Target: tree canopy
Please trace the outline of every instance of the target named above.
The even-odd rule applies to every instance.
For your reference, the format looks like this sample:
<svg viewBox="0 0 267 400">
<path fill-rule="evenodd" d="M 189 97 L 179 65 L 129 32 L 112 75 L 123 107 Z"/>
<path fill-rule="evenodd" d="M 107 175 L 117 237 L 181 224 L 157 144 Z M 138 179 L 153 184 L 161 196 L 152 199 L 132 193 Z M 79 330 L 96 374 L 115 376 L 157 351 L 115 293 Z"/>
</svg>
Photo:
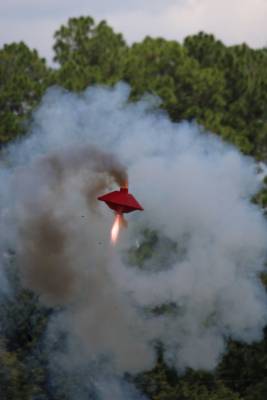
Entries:
<svg viewBox="0 0 267 400">
<path fill-rule="evenodd" d="M 70 90 L 84 90 L 88 85 L 100 83 L 112 84 L 121 79 L 122 66 L 124 53 L 126 48 L 126 44 L 121 34 L 116 34 L 110 26 L 103 20 L 97 26 L 91 17 L 81 17 L 79 18 L 71 18 L 68 22 L 66 26 L 61 26 L 59 30 L 55 32 L 55 43 L 54 47 L 55 55 L 54 60 L 60 64 L 60 68 L 57 72 L 56 82 Z"/>
<path fill-rule="evenodd" d="M 0 143 L 5 143 L 19 135 L 25 133 L 26 129 L 26 123 L 32 110 L 38 103 L 42 95 L 49 84 L 49 70 L 46 65 L 46 61 L 40 58 L 37 51 L 29 49 L 25 43 L 14 43 L 6 45 L 0 50 L 0 122 Z"/>
<path fill-rule="evenodd" d="M 58 63 L 58 68 L 48 68 L 44 59 L 41 59 L 35 50 L 30 50 L 25 43 L 15 43 L 4 46 L 0 51 L 0 80 L 1 90 L 0 101 L 1 109 L 0 142 L 4 143 L 25 132 L 25 126 L 31 111 L 37 104 L 45 90 L 50 84 L 57 84 L 73 91 L 81 91 L 92 84 L 104 84 L 111 85 L 121 80 L 128 82 L 132 89 L 132 100 L 138 99 L 146 93 L 154 94 L 162 99 L 162 108 L 167 111 L 173 121 L 194 120 L 204 127 L 237 146 L 240 150 L 259 159 L 265 159 L 267 152 L 266 136 L 267 132 L 266 118 L 267 114 L 267 49 L 251 49 L 246 45 L 226 46 L 212 35 L 203 32 L 187 37 L 182 44 L 172 40 L 147 37 L 142 41 L 128 46 L 121 33 L 116 33 L 104 20 L 96 24 L 93 17 L 71 18 L 55 32 L 54 53 L 54 61 Z"/>
</svg>

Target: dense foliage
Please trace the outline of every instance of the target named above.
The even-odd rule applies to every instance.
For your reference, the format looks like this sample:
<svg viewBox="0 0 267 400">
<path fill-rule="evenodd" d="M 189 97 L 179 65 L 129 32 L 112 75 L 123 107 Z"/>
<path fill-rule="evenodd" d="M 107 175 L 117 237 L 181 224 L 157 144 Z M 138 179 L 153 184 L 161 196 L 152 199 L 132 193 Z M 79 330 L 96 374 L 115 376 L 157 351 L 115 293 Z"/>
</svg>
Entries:
<svg viewBox="0 0 267 400">
<path fill-rule="evenodd" d="M 36 50 L 31 50 L 22 42 L 20 43 L 14 43 L 4 46 L 0 51 L 0 144 L 3 144 L 13 139 L 17 136 L 25 133 L 28 119 L 31 111 L 38 103 L 42 95 L 49 84 L 49 70 L 46 66 L 45 60 L 40 58 Z"/>
<path fill-rule="evenodd" d="M 31 112 L 38 103 L 46 88 L 52 84 L 58 84 L 72 91 L 81 91 L 89 85 L 100 83 L 111 85 L 120 80 L 128 82 L 132 88 L 131 96 L 133 101 L 149 92 L 162 98 L 161 108 L 168 112 L 173 121 L 196 120 L 204 129 L 213 131 L 224 139 L 233 143 L 243 152 L 263 161 L 267 155 L 267 49 L 254 50 L 244 44 L 228 47 L 210 35 L 203 33 L 187 37 L 183 44 L 159 38 L 146 37 L 142 42 L 128 46 L 121 34 L 117 34 L 104 20 L 97 25 L 90 16 L 71 19 L 55 33 L 54 58 L 59 68 L 49 68 L 35 50 L 30 50 L 25 43 L 14 43 L 6 45 L 0 50 L 0 145 L 4 144 L 25 133 L 30 120 Z M 43 335 L 49 314 L 54 311 L 43 308 L 32 293 L 22 288 L 14 270 L 10 279 L 13 295 L 3 295 L 1 299 L 0 364 L 0 400 L 54 399 L 55 392 L 51 393 L 47 364 L 47 356 L 43 348 Z M 227 352 L 214 373 L 188 370 L 181 377 L 164 365 L 159 352 L 158 362 L 153 370 L 133 378 L 136 384 L 153 400 L 263 400 L 267 398 L 267 331 L 261 343 L 247 345 L 236 342 L 229 343 Z M 139 256 L 140 266 L 149 255 L 157 238 L 146 231 Z M 267 205 L 267 188 L 254 199 L 264 207 Z M 62 390 L 56 399 L 69 399 L 68 394 Z M 15 269 L 12 253 L 9 263 Z M 263 275 L 263 280 L 267 285 L 267 278 Z"/>
</svg>

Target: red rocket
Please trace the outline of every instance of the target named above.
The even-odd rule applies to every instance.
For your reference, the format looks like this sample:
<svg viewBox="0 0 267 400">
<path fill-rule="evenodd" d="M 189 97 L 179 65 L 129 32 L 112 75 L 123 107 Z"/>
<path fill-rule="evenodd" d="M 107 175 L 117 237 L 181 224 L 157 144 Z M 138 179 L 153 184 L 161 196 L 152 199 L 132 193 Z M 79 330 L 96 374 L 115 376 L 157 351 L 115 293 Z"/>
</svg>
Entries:
<svg viewBox="0 0 267 400">
<path fill-rule="evenodd" d="M 105 202 L 108 206 L 110 208 L 116 212 L 116 216 L 111 232 L 111 239 L 114 244 L 118 236 L 120 226 L 124 224 L 125 225 L 124 219 L 123 218 L 123 214 L 139 210 L 139 211 L 143 211 L 142 207 L 135 198 L 132 194 L 128 193 L 128 187 L 121 187 L 119 191 L 114 191 L 104 195 L 98 197 L 98 200 Z"/>
<path fill-rule="evenodd" d="M 114 191 L 104 195 L 98 197 L 98 200 L 103 201 L 113 210 L 117 213 L 121 214 L 126 213 L 127 213 L 138 210 L 142 211 L 143 209 L 142 207 L 137 201 L 132 194 L 128 193 L 128 188 L 126 187 L 121 187 L 119 191 Z"/>
</svg>

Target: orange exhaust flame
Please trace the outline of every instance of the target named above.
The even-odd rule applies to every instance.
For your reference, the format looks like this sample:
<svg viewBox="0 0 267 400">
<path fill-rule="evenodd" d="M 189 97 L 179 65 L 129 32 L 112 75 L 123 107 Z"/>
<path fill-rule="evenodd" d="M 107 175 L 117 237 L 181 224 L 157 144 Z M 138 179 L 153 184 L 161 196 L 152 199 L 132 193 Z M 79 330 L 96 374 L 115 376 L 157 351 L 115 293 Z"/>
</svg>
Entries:
<svg viewBox="0 0 267 400">
<path fill-rule="evenodd" d="M 120 214 L 116 214 L 116 215 L 111 231 L 111 242 L 114 244 L 116 244 L 118 237 L 122 221 L 122 216 Z"/>
<path fill-rule="evenodd" d="M 116 213 L 115 219 L 111 230 L 111 243 L 115 245 L 117 241 L 119 234 L 121 228 L 127 228 L 127 222 L 122 214 Z"/>
</svg>

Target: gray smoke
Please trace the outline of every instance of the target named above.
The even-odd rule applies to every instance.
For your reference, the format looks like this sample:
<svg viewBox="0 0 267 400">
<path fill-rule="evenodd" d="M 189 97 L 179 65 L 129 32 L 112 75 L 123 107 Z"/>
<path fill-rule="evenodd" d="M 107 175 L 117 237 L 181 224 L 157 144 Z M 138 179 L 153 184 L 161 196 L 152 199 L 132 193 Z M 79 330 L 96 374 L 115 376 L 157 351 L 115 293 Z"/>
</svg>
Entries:
<svg viewBox="0 0 267 400">
<path fill-rule="evenodd" d="M 71 149 L 64 149 L 59 153 L 52 153 L 37 160 L 29 170 L 25 167 L 15 175 L 15 182 L 16 190 L 25 191 L 20 206 L 24 209 L 16 215 L 20 240 L 17 250 L 22 275 L 26 285 L 42 296 L 49 304 L 56 305 L 63 304 L 75 295 L 75 288 L 79 290 L 78 285 L 79 276 L 75 268 L 76 253 L 72 256 L 69 252 L 75 239 L 72 235 L 76 236 L 80 241 L 80 233 L 70 231 L 80 219 L 87 217 L 88 212 L 96 210 L 97 195 L 110 187 L 112 183 L 123 185 L 127 182 L 127 174 L 124 168 L 113 155 L 101 151 L 88 145 Z M 86 202 L 78 208 L 73 207 L 74 203 L 80 201 Z M 70 190 L 73 196 L 72 205 L 68 206 L 66 199 L 71 199 Z M 90 229 L 93 221 L 93 216 L 89 221 Z"/>
<path fill-rule="evenodd" d="M 51 321 L 47 334 L 47 343 L 54 343 L 63 331 L 68 335 L 66 350 L 51 359 L 51 368 L 56 370 L 55 364 L 70 370 L 90 368 L 88 374 L 101 398 L 136 398 L 137 394 L 120 380 L 125 372 L 136 373 L 152 368 L 155 362 L 155 344 L 159 341 L 163 344 L 165 361 L 180 371 L 186 367 L 211 369 L 215 367 L 224 351 L 226 341 L 229 337 L 250 343 L 262 337 L 262 330 L 267 321 L 266 306 L 266 294 L 259 278 L 266 256 L 267 225 L 260 209 L 249 201 L 260 188 L 254 161 L 242 155 L 234 148 L 221 142 L 217 137 L 200 131 L 198 126 L 188 123 L 174 124 L 161 112 L 154 109 L 150 98 L 134 104 L 128 102 L 130 88 L 122 83 L 112 88 L 90 88 L 78 96 L 56 88 L 49 90 L 34 115 L 32 130 L 27 138 L 10 146 L 2 157 L 0 177 L 1 197 L 1 244 L 3 251 L 11 242 L 15 246 L 24 285 L 35 291 L 44 303 L 64 307 Z M 127 182 L 126 168 L 129 176 L 130 189 L 146 210 L 142 213 L 134 213 L 128 216 L 128 229 L 122 232 L 118 246 L 112 247 L 109 240 L 109 233 L 113 218 L 111 210 L 95 201 L 98 195 Z M 147 255 L 141 259 L 142 247 L 152 234 L 155 238 L 149 245 Z"/>
</svg>

